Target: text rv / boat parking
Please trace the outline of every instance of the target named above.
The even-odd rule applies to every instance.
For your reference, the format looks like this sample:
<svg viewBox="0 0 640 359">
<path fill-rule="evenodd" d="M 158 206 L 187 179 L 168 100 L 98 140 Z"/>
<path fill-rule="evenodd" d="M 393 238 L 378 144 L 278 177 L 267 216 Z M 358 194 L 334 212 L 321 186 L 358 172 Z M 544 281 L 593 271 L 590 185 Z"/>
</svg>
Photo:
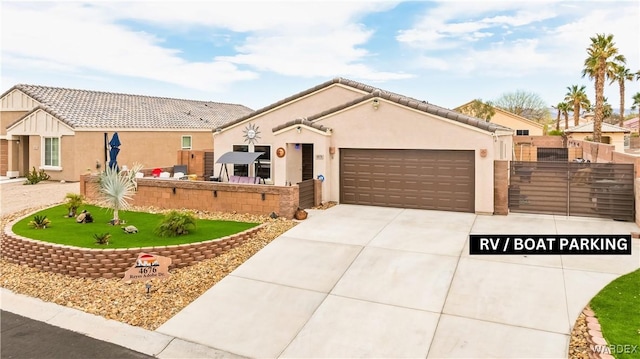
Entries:
<svg viewBox="0 0 640 359">
<path fill-rule="evenodd" d="M 505 235 L 470 235 L 470 255 L 500 254 L 559 254 L 568 255 L 572 254 L 589 255 L 599 254 L 604 255 L 631 255 L 631 235 L 625 235 Z"/>
</svg>

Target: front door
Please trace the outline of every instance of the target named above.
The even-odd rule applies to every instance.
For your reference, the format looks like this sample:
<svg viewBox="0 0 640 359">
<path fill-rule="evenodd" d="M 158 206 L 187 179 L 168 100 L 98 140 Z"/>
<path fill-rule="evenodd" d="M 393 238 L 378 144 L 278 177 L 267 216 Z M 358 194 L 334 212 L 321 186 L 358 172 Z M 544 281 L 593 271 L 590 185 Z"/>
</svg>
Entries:
<svg viewBox="0 0 640 359">
<path fill-rule="evenodd" d="M 306 180 L 313 179 L 314 169 L 313 163 L 314 155 L 313 144 L 302 144 L 302 181 Z"/>
</svg>

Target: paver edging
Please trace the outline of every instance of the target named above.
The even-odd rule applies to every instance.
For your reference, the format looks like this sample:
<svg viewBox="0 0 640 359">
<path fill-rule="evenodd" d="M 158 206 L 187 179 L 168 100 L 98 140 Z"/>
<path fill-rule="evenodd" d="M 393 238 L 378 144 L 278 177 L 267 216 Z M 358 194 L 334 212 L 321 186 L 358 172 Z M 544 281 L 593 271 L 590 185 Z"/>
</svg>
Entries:
<svg viewBox="0 0 640 359">
<path fill-rule="evenodd" d="M 616 359 L 612 355 L 608 353 L 608 344 L 602 334 L 601 327 L 597 318 L 588 304 L 581 312 L 585 315 L 588 329 L 586 334 L 586 338 L 589 358 L 594 359 Z"/>
</svg>

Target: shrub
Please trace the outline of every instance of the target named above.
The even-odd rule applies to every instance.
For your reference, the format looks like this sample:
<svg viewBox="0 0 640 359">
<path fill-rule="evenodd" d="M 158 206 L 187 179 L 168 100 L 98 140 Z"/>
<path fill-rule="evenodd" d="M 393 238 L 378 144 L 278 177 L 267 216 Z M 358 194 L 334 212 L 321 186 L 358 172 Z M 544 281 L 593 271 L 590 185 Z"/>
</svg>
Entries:
<svg viewBox="0 0 640 359">
<path fill-rule="evenodd" d="M 167 237 L 177 236 L 187 234 L 190 228 L 195 228 L 196 222 L 196 218 L 191 213 L 172 210 L 165 215 L 160 224 L 155 230 L 155 232 L 158 236 Z"/>
<path fill-rule="evenodd" d="M 73 193 L 67 193 L 65 197 L 66 201 L 66 206 L 69 211 L 68 217 L 75 217 L 77 213 L 77 209 L 82 205 L 84 201 L 84 197 L 82 195 Z"/>
<path fill-rule="evenodd" d="M 26 180 L 24 183 L 25 185 L 30 184 L 35 184 L 42 181 L 48 180 L 51 177 L 42 169 L 39 171 L 36 170 L 35 165 L 32 170 L 32 171 L 28 172 L 26 176 Z"/>
<path fill-rule="evenodd" d="M 564 133 L 563 132 L 562 130 L 554 130 L 556 129 L 549 131 L 547 134 L 550 136 L 560 136 Z"/>
<path fill-rule="evenodd" d="M 48 216 L 40 215 L 35 215 L 32 221 L 29 222 L 29 226 L 36 229 L 45 229 L 52 222 L 46 217 Z"/>
<path fill-rule="evenodd" d="M 110 233 L 104 233 L 100 234 L 94 234 L 93 237 L 95 238 L 96 242 L 96 244 L 104 245 L 108 245 L 109 244 L 109 240 L 111 236 Z"/>
</svg>

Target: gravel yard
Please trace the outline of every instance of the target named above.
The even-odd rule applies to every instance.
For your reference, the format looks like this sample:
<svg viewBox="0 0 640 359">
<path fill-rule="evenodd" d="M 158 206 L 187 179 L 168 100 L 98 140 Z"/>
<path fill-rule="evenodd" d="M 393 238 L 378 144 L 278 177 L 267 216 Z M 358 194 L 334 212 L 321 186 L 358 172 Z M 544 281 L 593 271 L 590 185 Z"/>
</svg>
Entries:
<svg viewBox="0 0 640 359">
<path fill-rule="evenodd" d="M 124 283 L 117 279 L 84 279 L 46 272 L 0 260 L 0 285 L 15 292 L 73 308 L 151 330 L 155 329 L 162 324 L 278 236 L 295 225 L 295 221 L 280 218 L 274 219 L 263 216 L 241 214 L 196 212 L 199 217 L 206 218 L 254 222 L 266 222 L 267 226 L 254 238 L 222 255 L 185 268 L 172 270 L 170 280 L 154 282 L 148 295 L 144 282 Z M 2 217 L 0 221 L 2 228 L 12 220 L 34 211 L 62 201 L 67 192 L 80 192 L 78 183 L 64 184 L 48 182 L 26 187 L 20 183 L 10 183 L 0 185 L 2 192 Z M 147 208 L 145 210 L 157 212 L 157 209 Z"/>
</svg>

